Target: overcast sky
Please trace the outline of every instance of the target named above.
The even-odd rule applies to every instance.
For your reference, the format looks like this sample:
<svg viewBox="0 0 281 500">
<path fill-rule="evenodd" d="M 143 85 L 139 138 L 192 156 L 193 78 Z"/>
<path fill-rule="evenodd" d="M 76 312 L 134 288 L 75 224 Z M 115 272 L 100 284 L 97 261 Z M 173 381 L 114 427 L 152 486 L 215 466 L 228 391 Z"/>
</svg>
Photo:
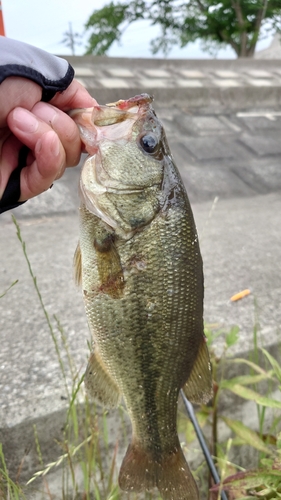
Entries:
<svg viewBox="0 0 281 500">
<path fill-rule="evenodd" d="M 61 42 L 64 37 L 64 33 L 69 30 L 69 23 L 72 23 L 72 31 L 83 34 L 85 24 L 92 12 L 110 2 L 108 0 L 2 0 L 6 36 L 32 44 L 55 54 L 66 55 L 72 52 Z M 149 42 L 157 33 L 157 27 L 150 27 L 148 23 L 143 20 L 130 26 L 125 33 L 122 39 L 122 45 L 115 43 L 107 54 L 111 56 L 130 57 L 152 57 L 149 47 Z M 205 58 L 210 56 L 202 51 L 199 42 L 182 49 L 175 48 L 168 57 L 181 58 Z M 231 58 L 235 57 L 231 48 L 220 51 L 217 56 L 221 58 Z M 81 55 L 85 50 L 86 34 L 83 45 L 76 47 L 76 54 Z M 270 39 L 259 44 L 260 49 L 269 45 Z M 163 57 L 159 53 L 156 57 Z M 145 34 L 145 42 L 143 40 Z"/>
</svg>

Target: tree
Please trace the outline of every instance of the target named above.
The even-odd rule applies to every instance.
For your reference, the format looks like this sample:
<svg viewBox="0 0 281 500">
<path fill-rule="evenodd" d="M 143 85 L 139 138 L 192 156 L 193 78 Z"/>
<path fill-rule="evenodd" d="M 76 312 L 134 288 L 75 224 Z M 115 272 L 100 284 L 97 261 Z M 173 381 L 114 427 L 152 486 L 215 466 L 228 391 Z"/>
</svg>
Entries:
<svg viewBox="0 0 281 500">
<path fill-rule="evenodd" d="M 152 25 L 159 25 L 161 29 L 160 36 L 151 41 L 152 52 L 156 53 L 162 50 L 166 55 L 173 45 L 185 46 L 189 43 L 200 39 L 204 42 L 206 47 L 218 48 L 223 45 L 230 45 L 238 57 L 252 57 L 262 29 L 273 32 L 281 31 L 281 0 L 140 0 L 135 0 L 125 3 L 117 3 L 111 2 L 99 10 L 95 10 L 86 23 L 86 30 L 90 31 L 86 54 L 104 55 L 114 41 L 120 41 L 123 33 L 128 25 L 141 19 L 150 20 Z"/>
</svg>

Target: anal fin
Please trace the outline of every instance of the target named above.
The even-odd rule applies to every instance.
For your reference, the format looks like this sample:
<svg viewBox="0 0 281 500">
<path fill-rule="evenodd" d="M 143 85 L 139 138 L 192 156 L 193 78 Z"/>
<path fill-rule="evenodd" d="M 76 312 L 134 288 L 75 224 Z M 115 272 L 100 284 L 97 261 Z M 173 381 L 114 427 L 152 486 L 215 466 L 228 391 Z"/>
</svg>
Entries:
<svg viewBox="0 0 281 500">
<path fill-rule="evenodd" d="M 113 408 L 118 406 L 120 395 L 118 387 L 109 373 L 101 358 L 97 349 L 95 349 L 90 356 L 85 374 L 85 377 L 84 381 L 87 392 L 90 398 L 95 400 L 102 405 L 108 408 Z"/>
<path fill-rule="evenodd" d="M 198 351 L 197 357 L 194 364 L 191 372 L 187 381 L 183 386 L 183 390 L 187 398 L 193 403 L 207 403 L 211 399 L 213 394 L 212 373 L 211 365 L 207 345 L 205 338 L 203 338 Z"/>
</svg>

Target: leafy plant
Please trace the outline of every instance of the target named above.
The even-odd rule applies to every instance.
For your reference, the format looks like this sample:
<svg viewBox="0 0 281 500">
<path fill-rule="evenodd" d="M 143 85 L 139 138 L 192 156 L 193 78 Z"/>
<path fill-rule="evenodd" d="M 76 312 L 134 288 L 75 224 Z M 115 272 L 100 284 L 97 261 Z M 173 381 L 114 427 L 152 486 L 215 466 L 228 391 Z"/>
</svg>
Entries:
<svg viewBox="0 0 281 500">
<path fill-rule="evenodd" d="M 257 362 L 247 359 L 236 357 L 232 358 L 228 356 L 228 350 L 235 344 L 239 337 L 239 329 L 235 326 L 225 337 L 225 346 L 223 354 L 220 358 L 216 357 L 212 348 L 212 344 L 217 336 L 222 335 L 223 331 L 213 332 L 207 329 L 206 333 L 211 350 L 215 384 L 215 397 L 211 407 L 204 407 L 199 412 L 205 415 L 204 424 L 208 423 L 207 414 L 212 428 L 211 448 L 215 457 L 220 457 L 218 464 L 226 461 L 223 457 L 219 434 L 220 430 L 220 423 L 224 422 L 233 433 L 232 446 L 238 446 L 247 445 L 258 452 L 257 459 L 258 467 L 251 469 L 238 471 L 239 467 L 235 466 L 231 474 L 226 476 L 222 474 L 223 480 L 221 485 L 214 485 L 210 490 L 211 494 L 217 492 L 222 488 L 229 492 L 231 500 L 251 498 L 280 498 L 281 488 L 281 435 L 279 431 L 281 422 L 281 401 L 273 396 L 274 389 L 280 389 L 281 373 L 281 367 L 275 358 L 265 349 L 259 350 L 255 331 L 253 357 Z M 259 429 L 254 430 L 242 422 L 221 414 L 219 407 L 221 397 L 225 390 L 249 402 L 255 402 L 259 421 Z M 250 373 L 241 375 L 228 379 L 225 376 L 226 367 L 233 365 L 248 367 Z M 270 411 L 272 417 L 275 410 L 279 410 L 276 418 L 272 418 L 273 422 L 269 431 L 265 432 L 265 413 Z M 261 383 L 266 383 L 267 394 L 263 395 L 266 390 L 258 390 Z M 262 354 L 260 362 L 257 361 L 261 352 Z M 262 367 L 268 365 L 267 369 Z"/>
<path fill-rule="evenodd" d="M 86 28 L 90 33 L 87 50 L 87 54 L 92 53 L 98 55 L 105 54 L 114 41 L 120 41 L 123 33 L 127 26 L 141 19 L 149 20 L 152 25 L 158 25 L 161 30 L 161 34 L 151 42 L 152 53 L 161 51 L 167 54 L 173 45 L 185 46 L 189 43 L 201 39 L 204 43 L 206 50 L 214 50 L 222 45 L 230 45 L 238 57 L 252 57 L 263 26 L 266 26 L 269 31 L 281 30 L 281 8 L 279 0 L 190 0 L 186 1 L 170 0 L 134 0 L 129 2 L 110 2 L 101 9 L 95 10 L 86 23 Z"/>
</svg>

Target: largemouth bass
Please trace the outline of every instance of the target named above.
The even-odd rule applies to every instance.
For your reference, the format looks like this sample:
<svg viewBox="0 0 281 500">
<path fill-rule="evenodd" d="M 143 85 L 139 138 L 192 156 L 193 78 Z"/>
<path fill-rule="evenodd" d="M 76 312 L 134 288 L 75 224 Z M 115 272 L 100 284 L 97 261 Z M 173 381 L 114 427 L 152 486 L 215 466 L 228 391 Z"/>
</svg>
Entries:
<svg viewBox="0 0 281 500">
<path fill-rule="evenodd" d="M 211 367 L 203 330 L 203 279 L 202 262 L 194 219 L 184 186 L 170 152 L 163 128 L 152 107 L 152 97 L 143 95 L 109 105 L 74 111 L 70 114 L 79 126 L 81 137 L 89 154 L 81 173 L 80 242 L 75 255 L 76 276 L 82 287 L 86 312 L 94 343 L 85 377 L 86 388 L 91 396 L 107 407 L 115 407 L 123 396 L 132 424 L 132 439 L 122 464 L 119 476 L 120 488 L 126 491 L 148 490 L 156 486 L 164 500 L 198 500 L 198 489 L 184 457 L 178 438 L 176 425 L 178 396 L 181 387 L 191 402 L 207 402 L 212 394 Z"/>
</svg>

